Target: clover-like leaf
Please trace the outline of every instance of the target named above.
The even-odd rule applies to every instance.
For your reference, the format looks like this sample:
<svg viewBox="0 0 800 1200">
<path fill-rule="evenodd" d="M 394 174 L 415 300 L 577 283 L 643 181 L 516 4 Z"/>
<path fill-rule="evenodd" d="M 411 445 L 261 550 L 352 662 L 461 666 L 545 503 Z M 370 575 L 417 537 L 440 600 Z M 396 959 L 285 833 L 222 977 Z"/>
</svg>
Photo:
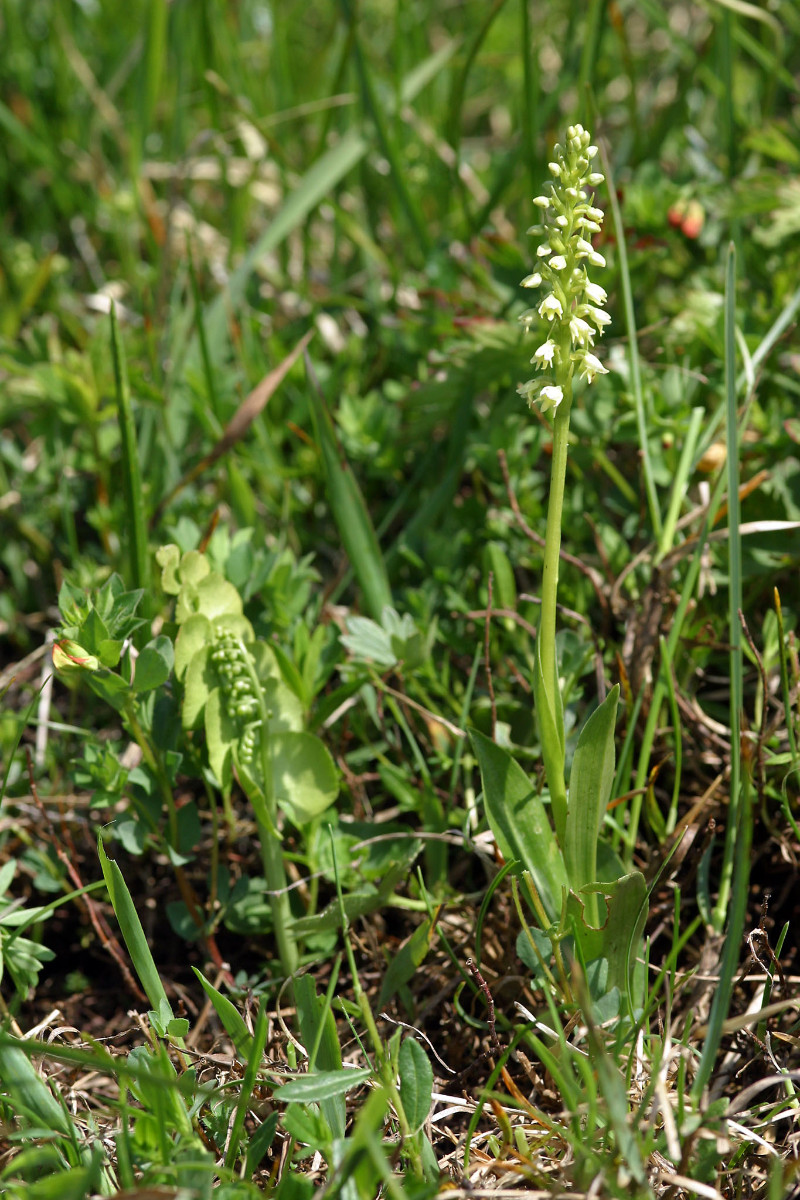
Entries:
<svg viewBox="0 0 800 1200">
<path fill-rule="evenodd" d="M 339 788 L 338 772 L 330 754 L 320 739 L 308 732 L 281 732 L 270 737 L 270 752 L 272 761 L 275 796 L 279 805 L 296 825 L 302 826 L 326 810 L 335 801 Z"/>
</svg>

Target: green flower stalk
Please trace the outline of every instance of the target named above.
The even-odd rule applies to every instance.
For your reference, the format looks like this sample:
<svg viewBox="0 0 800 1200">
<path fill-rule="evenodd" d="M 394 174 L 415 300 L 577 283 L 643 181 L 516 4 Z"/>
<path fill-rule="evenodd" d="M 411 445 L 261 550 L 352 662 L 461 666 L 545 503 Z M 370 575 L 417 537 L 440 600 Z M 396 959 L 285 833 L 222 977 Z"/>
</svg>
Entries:
<svg viewBox="0 0 800 1200">
<path fill-rule="evenodd" d="M 581 124 L 568 127 L 565 147 L 556 145 L 546 192 L 533 200 L 542 213 L 542 222 L 528 230 L 542 239 L 537 249 L 537 268 L 521 282 L 525 288 L 545 288 L 545 295 L 536 308 L 529 309 L 519 318 L 527 330 L 546 322 L 547 336 L 535 351 L 530 362 L 544 374 L 517 387 L 531 407 L 536 404 L 553 416 L 553 448 L 542 583 L 542 606 L 537 642 L 537 663 L 534 675 L 534 699 L 541 736 L 543 757 L 556 831 L 563 846 L 567 812 L 563 720 L 555 647 L 558 571 L 569 427 L 575 372 L 589 383 L 607 370 L 593 352 L 594 343 L 611 319 L 603 308 L 607 298 L 605 290 L 588 278 L 588 267 L 605 267 L 605 260 L 592 246 L 590 237 L 600 231 L 603 213 L 592 205 L 591 189 L 603 182 L 604 176 L 591 168 L 598 150 Z"/>
</svg>

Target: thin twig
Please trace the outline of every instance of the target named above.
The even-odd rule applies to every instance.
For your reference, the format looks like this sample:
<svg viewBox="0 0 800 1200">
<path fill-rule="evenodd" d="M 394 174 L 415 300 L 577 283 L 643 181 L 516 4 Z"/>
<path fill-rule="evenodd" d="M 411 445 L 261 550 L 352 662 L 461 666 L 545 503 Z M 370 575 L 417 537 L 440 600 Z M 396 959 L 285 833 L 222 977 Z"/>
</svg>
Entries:
<svg viewBox="0 0 800 1200">
<path fill-rule="evenodd" d="M 465 964 L 472 978 L 484 996 L 487 1006 L 489 1031 L 492 1044 L 499 1057 L 503 1053 L 496 1030 L 495 1005 L 488 984 L 473 960 L 469 957 Z"/>
</svg>

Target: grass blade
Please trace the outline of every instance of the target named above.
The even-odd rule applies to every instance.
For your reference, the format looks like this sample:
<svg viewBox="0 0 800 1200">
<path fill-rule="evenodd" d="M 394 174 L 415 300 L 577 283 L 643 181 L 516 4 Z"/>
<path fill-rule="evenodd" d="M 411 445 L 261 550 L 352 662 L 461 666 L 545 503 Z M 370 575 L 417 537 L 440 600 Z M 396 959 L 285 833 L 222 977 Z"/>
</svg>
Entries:
<svg viewBox="0 0 800 1200">
<path fill-rule="evenodd" d="M 648 508 L 653 532 L 656 538 L 661 539 L 662 523 L 648 440 L 648 415 L 646 411 L 641 377 L 635 316 L 623 221 L 610 161 L 602 141 L 599 147 L 606 179 L 619 259 L 619 271 L 628 340 L 630 370 L 637 429 Z"/>
<path fill-rule="evenodd" d="M 306 364 L 311 384 L 310 393 L 312 414 L 316 437 L 322 459 L 330 507 L 344 547 L 363 594 L 367 610 L 374 620 L 379 621 L 384 608 L 392 605 L 392 594 L 384 561 L 374 528 L 361 491 L 340 444 L 308 356 L 306 354 Z"/>
<path fill-rule="evenodd" d="M 132 963 L 152 1007 L 157 1012 L 168 1012 L 170 1019 L 174 1016 L 134 903 L 117 862 L 107 857 L 103 844 L 98 841 L 98 854 L 111 901 L 127 948 L 131 956 Z"/>
<path fill-rule="evenodd" d="M 149 562 L 146 521 L 136 431 L 131 405 L 124 350 L 120 336 L 115 307 L 112 301 L 110 312 L 111 343 L 116 397 L 122 452 L 122 474 L 127 518 L 126 523 L 129 533 L 129 551 L 132 588 L 147 588 L 149 580 Z"/>
<path fill-rule="evenodd" d="M 742 609 L 742 579 L 739 482 L 739 432 L 737 416 L 735 362 L 735 303 L 736 259 L 735 249 L 732 243 L 729 247 L 726 276 L 725 315 L 725 375 L 726 397 L 728 506 L 730 691 L 731 764 L 730 783 L 730 799 L 723 862 L 717 903 L 714 912 L 714 926 L 719 933 L 724 926 L 733 873 L 735 843 L 741 832 L 738 827 L 741 775 L 740 735 L 743 697 L 742 631 L 740 617 Z"/>
</svg>

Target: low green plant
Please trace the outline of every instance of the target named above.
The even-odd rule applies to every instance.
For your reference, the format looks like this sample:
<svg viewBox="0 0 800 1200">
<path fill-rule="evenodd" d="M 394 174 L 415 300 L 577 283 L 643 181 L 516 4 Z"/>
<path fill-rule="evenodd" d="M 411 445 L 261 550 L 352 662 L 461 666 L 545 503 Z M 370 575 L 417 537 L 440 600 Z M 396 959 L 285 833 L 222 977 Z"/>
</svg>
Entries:
<svg viewBox="0 0 800 1200">
<path fill-rule="evenodd" d="M 175 618 L 178 630 L 175 646 L 175 674 L 182 687 L 181 716 L 186 731 L 203 725 L 207 758 L 215 785 L 229 796 L 234 771 L 253 809 L 259 833 L 262 861 L 272 910 L 274 930 L 284 971 L 290 976 L 299 965 L 283 860 L 278 808 L 301 828 L 322 815 L 338 794 L 338 773 L 323 741 L 305 729 L 301 698 L 284 683 L 277 657 L 269 645 L 256 639 L 237 589 L 210 566 L 206 557 L 195 550 L 182 555 L 175 545 L 163 547 L 156 556 L 162 568 L 162 584 L 166 593 L 175 596 Z"/>
<path fill-rule="evenodd" d="M 471 736 L 481 770 L 488 819 L 504 857 L 517 860 L 524 879 L 524 892 L 560 963 L 560 946 L 569 936 L 575 957 L 585 967 L 603 959 L 607 968 L 596 975 L 599 991 L 624 997 L 631 1013 L 641 999 L 641 981 L 633 988 L 632 948 L 646 918 L 646 884 L 640 871 L 627 871 L 601 835 L 614 781 L 614 738 L 619 689 L 616 685 L 588 719 L 580 733 L 567 780 L 564 715 L 556 648 L 558 574 L 570 417 L 575 376 L 590 382 L 607 371 L 592 349 L 610 319 L 604 309 L 606 292 L 589 278 L 588 267 L 606 265 L 590 240 L 600 229 L 603 211 L 593 206 L 589 190 L 604 180 L 591 164 L 598 151 L 581 125 L 569 127 L 565 147 L 556 146 L 549 189 L 534 200 L 543 220 L 530 230 L 540 238 L 536 270 L 522 281 L 525 288 L 547 288 L 542 301 L 520 317 L 527 330 L 545 322 L 547 335 L 530 360 L 545 373 L 519 386 L 520 394 L 552 415 L 553 448 L 541 594 L 542 607 L 536 643 L 533 682 L 534 704 L 548 793 L 547 804 L 509 752 L 475 730 Z M 533 940 L 537 957 L 550 948 Z"/>
</svg>

